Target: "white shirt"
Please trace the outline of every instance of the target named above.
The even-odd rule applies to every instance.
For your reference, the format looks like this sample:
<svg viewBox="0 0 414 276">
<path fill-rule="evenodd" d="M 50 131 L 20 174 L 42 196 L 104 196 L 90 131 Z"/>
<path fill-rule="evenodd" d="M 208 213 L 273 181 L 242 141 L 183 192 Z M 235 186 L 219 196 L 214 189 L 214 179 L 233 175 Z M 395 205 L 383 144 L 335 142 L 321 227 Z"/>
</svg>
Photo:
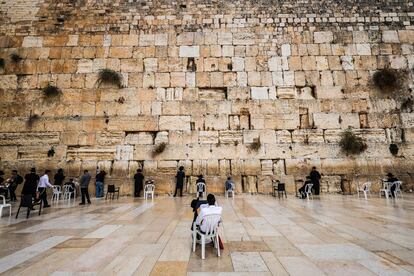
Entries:
<svg viewBox="0 0 414 276">
<path fill-rule="evenodd" d="M 200 224 L 206 215 L 209 215 L 216 214 L 221 216 L 222 212 L 222 207 L 215 206 L 213 205 L 205 206 L 205 204 L 204 204 L 200 206 L 200 212 L 197 217 L 196 221 L 196 225 L 201 225 L 200 226 L 200 230 L 204 232 L 207 230 L 205 226 L 206 225 Z"/>
<path fill-rule="evenodd" d="M 43 174 L 45 175 L 41 176 L 38 184 L 38 188 L 42 188 L 53 187 L 53 186 L 54 185 L 50 184 L 48 175 L 47 174 Z"/>
</svg>

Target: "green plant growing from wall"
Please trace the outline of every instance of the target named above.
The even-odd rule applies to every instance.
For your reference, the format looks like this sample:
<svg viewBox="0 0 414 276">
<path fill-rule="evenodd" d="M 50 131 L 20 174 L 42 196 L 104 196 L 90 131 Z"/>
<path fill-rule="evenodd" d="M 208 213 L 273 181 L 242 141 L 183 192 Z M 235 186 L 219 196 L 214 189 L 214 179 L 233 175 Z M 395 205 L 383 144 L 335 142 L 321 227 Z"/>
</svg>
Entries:
<svg viewBox="0 0 414 276">
<path fill-rule="evenodd" d="M 167 146 L 168 145 L 164 142 L 157 144 L 155 147 L 152 152 L 152 156 L 154 157 L 160 154 L 165 151 L 165 150 Z"/>
<path fill-rule="evenodd" d="M 393 92 L 401 88 L 402 85 L 401 85 L 404 78 L 403 73 L 405 72 L 386 68 L 387 69 L 382 69 L 375 72 L 372 77 L 374 85 L 383 92 L 388 93 Z"/>
<path fill-rule="evenodd" d="M 10 56 L 11 60 L 15 63 L 16 63 L 20 62 L 23 58 L 21 56 L 16 53 L 12 53 Z"/>
<path fill-rule="evenodd" d="M 119 73 L 111 69 L 102 69 L 99 71 L 98 78 L 98 86 L 100 86 L 102 84 L 110 84 L 118 86 L 120 88 L 122 88 L 122 75 Z"/>
<path fill-rule="evenodd" d="M 389 149 L 391 154 L 395 156 L 396 155 L 398 154 L 399 150 L 398 145 L 397 145 L 393 143 L 389 145 Z"/>
<path fill-rule="evenodd" d="M 350 127 L 341 134 L 341 138 L 339 142 L 339 146 L 340 146 L 342 151 L 347 154 L 359 154 L 366 150 L 367 148 L 367 144 L 366 144 L 364 139 L 355 135 L 352 131 Z"/>
<path fill-rule="evenodd" d="M 40 116 L 36 114 L 31 114 L 28 119 L 27 121 L 27 125 L 30 129 L 40 118 Z"/>
<path fill-rule="evenodd" d="M 0 69 L 4 69 L 5 65 L 5 59 L 4 58 L 0 58 Z"/>
<path fill-rule="evenodd" d="M 60 95 L 61 94 L 61 90 L 56 86 L 52 85 L 49 83 L 47 86 L 42 89 L 43 92 L 46 97 L 55 97 Z"/>
<path fill-rule="evenodd" d="M 48 150 L 47 155 L 49 157 L 53 157 L 55 154 L 55 150 L 53 146 Z"/>
<path fill-rule="evenodd" d="M 251 144 L 249 146 L 249 150 L 257 152 L 261 147 L 261 143 L 260 138 L 255 138 Z"/>
</svg>

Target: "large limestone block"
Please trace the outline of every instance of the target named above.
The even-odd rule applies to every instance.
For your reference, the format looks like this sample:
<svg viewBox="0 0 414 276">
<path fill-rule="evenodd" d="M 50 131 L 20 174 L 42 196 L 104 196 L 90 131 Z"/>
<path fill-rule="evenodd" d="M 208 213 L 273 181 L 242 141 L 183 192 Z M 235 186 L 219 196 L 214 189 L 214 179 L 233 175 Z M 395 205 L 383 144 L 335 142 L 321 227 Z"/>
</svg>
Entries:
<svg viewBox="0 0 414 276">
<path fill-rule="evenodd" d="M 296 87 L 292 86 L 293 87 L 285 86 L 287 87 L 279 86 L 281 87 L 277 87 L 277 97 L 280 99 L 292 99 L 296 98 Z"/>
<path fill-rule="evenodd" d="M 123 132 L 113 132 L 101 131 L 96 133 L 96 141 L 98 145 L 107 146 L 117 145 L 122 144 L 125 136 L 125 133 Z"/>
<path fill-rule="evenodd" d="M 41 132 L 19 133 L 10 133 L 6 132 L 4 133 L 0 133 L 0 146 L 26 145 L 55 145 L 59 144 L 59 132 Z"/>
<path fill-rule="evenodd" d="M 414 128 L 414 113 L 401 113 L 401 119 L 402 127 L 405 128 Z"/>
<path fill-rule="evenodd" d="M 256 37 L 254 33 L 245 33 L 239 32 L 233 34 L 233 45 L 251 45 L 255 44 L 255 37 Z"/>
<path fill-rule="evenodd" d="M 398 32 L 394 30 L 386 30 L 382 32 L 382 42 L 387 43 L 397 43 L 401 42 L 399 40 Z"/>
<path fill-rule="evenodd" d="M 134 147 L 129 145 L 117 145 L 116 148 L 116 160 L 126 160 L 128 161 L 133 159 L 133 157 Z"/>
<path fill-rule="evenodd" d="M 297 129 L 299 130 L 294 130 L 292 133 L 292 142 L 295 143 L 302 143 L 306 144 L 313 143 L 324 143 L 324 134 L 323 130 L 319 129 Z"/>
<path fill-rule="evenodd" d="M 6 161 L 12 161 L 17 160 L 18 156 L 18 150 L 17 146 L 0 146 L 0 153 L 1 159 L 3 162 Z"/>
<path fill-rule="evenodd" d="M 299 116 L 298 114 L 288 113 L 284 114 L 278 113 L 273 116 L 266 116 L 265 119 L 264 124 L 264 128 L 269 129 L 290 129 L 290 130 L 298 128 L 300 124 L 299 120 Z"/>
<path fill-rule="evenodd" d="M 115 158 L 116 148 L 114 147 L 97 148 L 93 147 L 69 147 L 68 146 L 66 159 L 69 160 L 112 160 Z"/>
<path fill-rule="evenodd" d="M 200 131 L 198 136 L 199 138 L 199 143 L 202 144 L 216 144 L 219 142 L 218 138 L 219 134 L 218 131 Z"/>
<path fill-rule="evenodd" d="M 339 115 L 340 114 L 332 113 L 313 113 L 313 119 L 315 127 L 321 129 L 335 129 L 340 128 Z"/>
<path fill-rule="evenodd" d="M 251 98 L 254 100 L 261 100 L 268 99 L 269 97 L 268 87 L 251 87 Z"/>
<path fill-rule="evenodd" d="M 150 145 L 154 144 L 154 133 L 152 132 L 134 132 L 126 134 L 125 139 L 125 143 L 135 145 L 133 144 L 146 145 Z"/>
<path fill-rule="evenodd" d="M 243 161 L 243 166 L 244 174 L 249 175 L 256 175 L 260 174 L 261 170 L 261 163 L 259 159 L 247 159 Z"/>
<path fill-rule="evenodd" d="M 340 121 L 341 127 L 342 129 L 346 129 L 349 127 L 355 128 L 359 128 L 360 126 L 359 114 L 357 113 L 344 113 L 340 114 Z"/>
<path fill-rule="evenodd" d="M 1 75 L 0 78 L 0 90 L 7 91 L 5 90 L 17 89 L 17 76 L 15 75 Z"/>
<path fill-rule="evenodd" d="M 158 118 L 155 116 L 138 116 L 128 117 L 115 117 L 110 119 L 108 123 L 108 130 L 113 131 L 158 131 Z"/>
<path fill-rule="evenodd" d="M 401 114 L 401 117 L 399 114 L 385 113 L 368 113 L 368 124 L 370 128 L 390 128 L 397 127 L 399 126 L 401 122 L 400 121 L 404 120 L 403 127 L 406 126 L 412 125 L 412 123 L 410 123 L 410 118 L 412 118 L 412 114 L 411 114 L 407 116 L 403 115 L 404 113 Z"/>
<path fill-rule="evenodd" d="M 220 131 L 219 134 L 219 140 L 221 144 L 233 144 L 238 145 L 236 144 L 242 143 L 243 139 L 243 135 L 241 131 L 230 131 L 226 130 L 224 131 Z"/>
<path fill-rule="evenodd" d="M 23 40 L 22 47 L 27 48 L 39 48 L 43 46 L 43 39 L 42 37 L 34 36 L 25 36 Z"/>
<path fill-rule="evenodd" d="M 414 30 L 398 30 L 399 40 L 402 43 L 414 44 Z"/>
<path fill-rule="evenodd" d="M 314 42 L 318 44 L 325 43 L 331 43 L 333 40 L 333 33 L 330 31 L 324 31 L 322 32 L 314 32 Z"/>
<path fill-rule="evenodd" d="M 179 51 L 179 56 L 182 57 L 191 57 L 198 58 L 200 55 L 200 50 L 199 46 L 180 46 Z"/>
<path fill-rule="evenodd" d="M 159 116 L 159 130 L 191 130 L 190 121 L 191 121 L 191 117 L 189 116 Z"/>
<path fill-rule="evenodd" d="M 173 145 L 177 144 L 178 145 L 183 145 L 194 144 L 198 143 L 199 135 L 199 131 L 169 131 L 169 143 Z"/>
<path fill-rule="evenodd" d="M 295 175 L 304 177 L 310 173 L 312 169 L 312 167 L 317 166 L 315 167 L 320 168 L 321 161 L 319 159 L 305 158 L 294 158 L 292 159 L 287 159 L 285 160 L 286 168 L 286 174 L 291 175 Z"/>
<path fill-rule="evenodd" d="M 229 126 L 229 124 L 228 115 L 224 114 L 216 115 L 218 114 L 214 115 L 206 115 L 205 118 L 205 129 L 208 130 L 227 130 Z"/>
</svg>

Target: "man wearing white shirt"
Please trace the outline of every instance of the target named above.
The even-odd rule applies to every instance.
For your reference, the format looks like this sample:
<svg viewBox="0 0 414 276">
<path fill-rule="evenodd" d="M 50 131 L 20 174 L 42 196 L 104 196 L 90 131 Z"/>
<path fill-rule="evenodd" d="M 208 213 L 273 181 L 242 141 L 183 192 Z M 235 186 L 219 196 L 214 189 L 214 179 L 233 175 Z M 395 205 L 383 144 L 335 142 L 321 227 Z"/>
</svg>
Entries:
<svg viewBox="0 0 414 276">
<path fill-rule="evenodd" d="M 50 170 L 46 170 L 44 174 L 44 175 L 41 176 L 39 180 L 38 187 L 37 189 L 40 194 L 40 198 L 43 202 L 43 208 L 50 207 L 49 203 L 48 205 L 46 189 L 49 187 L 49 188 L 53 188 L 54 186 L 49 182 L 49 178 L 48 173 L 50 173 Z"/>
<path fill-rule="evenodd" d="M 203 222 L 204 217 L 208 215 L 212 215 L 212 214 L 221 216 L 222 212 L 222 207 L 219 207 L 215 205 L 216 201 L 214 195 L 210 193 L 207 197 L 207 200 L 208 204 L 204 204 L 200 206 L 198 215 L 195 222 L 197 227 L 199 227 L 200 231 L 203 233 L 207 232 L 206 226 Z"/>
</svg>

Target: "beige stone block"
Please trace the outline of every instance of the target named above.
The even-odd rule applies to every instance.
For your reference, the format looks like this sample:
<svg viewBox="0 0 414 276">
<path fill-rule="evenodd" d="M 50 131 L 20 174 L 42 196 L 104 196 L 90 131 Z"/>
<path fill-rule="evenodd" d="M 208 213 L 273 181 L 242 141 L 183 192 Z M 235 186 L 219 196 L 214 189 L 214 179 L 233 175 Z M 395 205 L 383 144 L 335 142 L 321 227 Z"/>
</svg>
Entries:
<svg viewBox="0 0 414 276">
<path fill-rule="evenodd" d="M 365 43 L 370 42 L 370 40 L 367 32 L 365 31 L 353 31 L 352 34 L 353 38 L 353 42 L 356 43 Z"/>
<path fill-rule="evenodd" d="M 264 124 L 266 129 L 296 129 L 298 128 L 300 124 L 299 119 L 299 115 L 297 114 L 287 113 L 285 114 L 277 113 L 273 115 L 275 116 L 267 116 L 266 115 Z"/>
<path fill-rule="evenodd" d="M 232 60 L 232 71 L 244 71 L 245 69 L 245 59 L 240 57 L 233 57 Z"/>
<path fill-rule="evenodd" d="M 361 56 L 366 56 L 364 55 L 370 56 L 371 54 L 371 49 L 370 44 L 366 43 L 362 43 L 360 44 L 356 44 L 356 46 L 357 54 Z"/>
<path fill-rule="evenodd" d="M 288 68 L 291 70 L 295 71 L 302 70 L 302 62 L 300 57 L 298 56 L 290 56 L 288 59 Z M 272 69 L 270 69 L 270 63 L 269 65 L 269 70 L 272 71 Z M 281 70 L 276 70 L 279 71 Z"/>
<path fill-rule="evenodd" d="M 256 71 L 256 58 L 254 57 L 246 57 L 245 60 L 245 71 L 249 72 L 254 71 Z"/>
<path fill-rule="evenodd" d="M 159 130 L 191 130 L 190 124 L 191 118 L 190 116 L 159 116 Z"/>
<path fill-rule="evenodd" d="M 196 80 L 196 86 L 201 87 L 209 87 L 210 85 L 210 74 L 206 72 L 196 72 L 195 78 Z"/>
<path fill-rule="evenodd" d="M 359 114 L 357 113 L 347 113 L 343 114 L 340 114 L 340 121 L 341 127 L 342 129 L 346 129 L 349 127 L 355 128 L 359 128 L 360 127 Z"/>
<path fill-rule="evenodd" d="M 350 70 L 354 70 L 353 57 L 351 56 L 342 56 L 340 57 L 343 70 L 347 70 L 346 71 Z"/>
<path fill-rule="evenodd" d="M 382 33 L 382 42 L 387 43 L 398 43 L 400 42 L 398 34 L 398 32 L 394 30 L 384 30 Z"/>
<path fill-rule="evenodd" d="M 317 70 L 321 71 L 326 70 L 330 69 L 329 68 L 328 61 L 327 57 L 323 56 L 316 56 L 315 61 L 316 59 L 316 66 Z"/>
<path fill-rule="evenodd" d="M 43 47 L 43 38 L 38 36 L 27 36 L 23 38 L 23 40 L 22 47 L 27 48 L 35 48 L 39 47 L 39 48 Z"/>
<path fill-rule="evenodd" d="M 211 45 L 210 48 L 210 53 L 212 57 L 221 57 L 222 55 L 222 49 L 220 45 Z"/>
<path fill-rule="evenodd" d="M 195 58 L 200 56 L 200 51 L 199 46 L 180 46 L 179 51 L 179 57 L 195 57 Z"/>
<path fill-rule="evenodd" d="M 390 56 L 390 67 L 393 69 L 406 69 L 407 67 L 407 61 L 405 57 L 401 56 Z"/>
<path fill-rule="evenodd" d="M 216 58 L 205 58 L 204 61 L 204 70 L 208 72 L 214 71 L 218 71 L 219 67 L 218 62 L 220 61 Z"/>
<path fill-rule="evenodd" d="M 4 90 L 15 89 L 17 89 L 17 76 L 15 75 L 0 75 L 0 88 Z"/>
<path fill-rule="evenodd" d="M 233 45 L 251 45 L 255 44 L 255 37 L 256 37 L 254 33 L 245 33 L 239 32 L 241 33 L 233 33 Z"/>
<path fill-rule="evenodd" d="M 277 87 L 277 97 L 280 99 L 294 99 L 296 96 L 296 88 L 293 86 L 284 86 L 286 87 L 279 86 L 281 87 Z"/>
<path fill-rule="evenodd" d="M 217 43 L 223 45 L 231 45 L 233 42 L 233 34 L 230 32 L 218 32 L 217 35 Z"/>
<path fill-rule="evenodd" d="M 302 69 L 306 71 L 309 70 L 316 70 L 316 61 L 314 56 L 306 56 L 302 57 Z"/>
<path fill-rule="evenodd" d="M 222 48 L 222 56 L 225 57 L 233 57 L 234 55 L 234 46 L 228 45 L 224 45 Z"/>
<path fill-rule="evenodd" d="M 155 82 L 155 74 L 151 72 L 146 72 L 148 73 L 144 73 L 143 76 L 142 86 L 145 88 L 154 88 Z"/>
<path fill-rule="evenodd" d="M 216 115 L 218 114 L 214 115 L 206 115 L 205 118 L 205 129 L 208 130 L 225 130 L 229 128 L 228 115 L 224 114 Z"/>
<path fill-rule="evenodd" d="M 132 56 L 132 48 L 130 47 L 111 47 L 110 46 L 109 57 L 114 58 L 131 58 Z"/>
<path fill-rule="evenodd" d="M 77 73 L 92 73 L 93 69 L 93 64 L 92 60 L 88 59 L 81 59 L 80 61 L 79 59 Z"/>
<path fill-rule="evenodd" d="M 401 119 L 402 127 L 405 128 L 413 128 L 414 126 L 414 114 L 412 113 L 401 113 Z"/>
<path fill-rule="evenodd" d="M 248 72 L 248 85 L 251 86 L 260 86 L 261 84 L 261 79 L 260 72 Z"/>
<path fill-rule="evenodd" d="M 158 60 L 155 58 L 145 58 L 144 61 L 144 71 L 149 72 L 156 72 L 158 67 Z"/>
<path fill-rule="evenodd" d="M 219 141 L 218 134 L 219 136 L 218 131 L 200 131 L 198 134 L 198 143 L 201 144 L 217 144 Z"/>
<path fill-rule="evenodd" d="M 185 87 L 186 85 L 186 73 L 184 72 L 172 72 L 171 75 L 171 87 Z"/>
<path fill-rule="evenodd" d="M 270 71 L 276 71 L 289 70 L 289 63 L 287 57 L 271 57 L 268 61 L 268 66 Z"/>
<path fill-rule="evenodd" d="M 155 86 L 158 87 L 169 87 L 170 85 L 170 74 L 168 73 L 155 73 Z"/>
<path fill-rule="evenodd" d="M 227 72 L 223 74 L 223 85 L 227 87 L 232 87 L 237 85 L 237 73 L 235 72 Z"/>
<path fill-rule="evenodd" d="M 143 72 L 143 60 L 141 59 L 123 59 L 121 60 L 121 64 L 120 66 L 121 72 L 126 72 L 130 73 L 135 72 Z"/>
<path fill-rule="evenodd" d="M 331 43 L 333 40 L 333 33 L 329 31 L 324 31 L 322 32 L 314 32 L 314 42 L 319 44 L 322 43 Z"/>
<path fill-rule="evenodd" d="M 333 129 L 340 128 L 339 115 L 340 114 L 332 113 L 313 113 L 313 119 L 315 127 L 321 129 Z"/>
</svg>

